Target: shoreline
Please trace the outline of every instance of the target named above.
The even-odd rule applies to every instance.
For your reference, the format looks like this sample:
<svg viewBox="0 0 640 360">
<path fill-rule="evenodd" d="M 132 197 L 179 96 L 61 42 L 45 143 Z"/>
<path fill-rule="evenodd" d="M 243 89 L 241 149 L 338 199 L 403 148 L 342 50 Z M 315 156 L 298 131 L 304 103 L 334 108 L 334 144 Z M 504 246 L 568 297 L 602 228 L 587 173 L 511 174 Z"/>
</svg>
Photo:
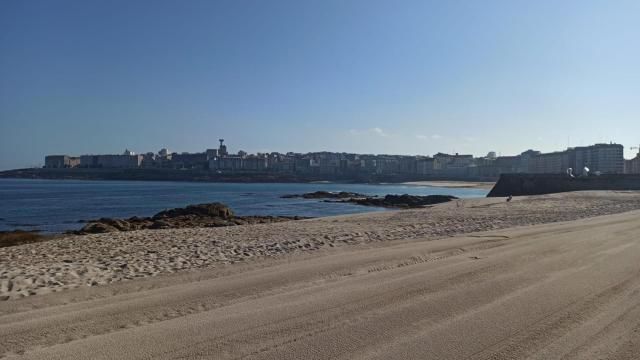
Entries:
<svg viewBox="0 0 640 360">
<path fill-rule="evenodd" d="M 200 184 L 204 183 L 219 184 L 290 184 L 329 185 L 361 185 L 384 186 L 398 186 L 402 185 L 420 187 L 452 188 L 453 189 L 476 189 L 491 190 L 497 181 L 449 180 L 431 180 L 411 181 L 385 182 L 381 181 L 377 182 L 353 181 L 343 180 L 332 180 L 276 181 L 251 181 L 219 180 L 181 180 L 127 179 L 78 178 L 55 178 L 39 177 L 35 178 L 29 177 L 6 177 L 0 176 L 0 180 L 49 181 L 76 181 L 99 182 L 138 182 L 191 183 Z"/>
<path fill-rule="evenodd" d="M 497 181 L 497 178 L 468 178 L 428 177 L 411 174 L 368 174 L 335 176 L 316 174 L 268 172 L 244 173 L 218 173 L 206 170 L 149 169 L 87 168 L 58 169 L 37 168 L 0 171 L 0 179 L 31 179 L 72 180 L 159 181 L 226 183 L 333 183 L 356 184 L 400 184 L 413 181 Z"/>
<path fill-rule="evenodd" d="M 0 185 L 8 190 L 8 201 L 0 205 L 0 231 L 22 230 L 29 231 L 37 230 L 49 234 L 56 234 L 80 229 L 86 221 L 102 218 L 125 219 L 132 217 L 148 217 L 164 209 L 182 207 L 191 204 L 222 201 L 228 204 L 240 216 L 285 216 L 316 217 L 377 211 L 385 211 L 384 207 L 363 207 L 354 203 L 320 204 L 316 202 L 282 199 L 281 195 L 319 191 L 336 192 L 359 192 L 371 197 L 399 194 L 422 196 L 442 194 L 460 197 L 485 197 L 487 190 L 460 189 L 456 188 L 433 190 L 402 185 L 329 183 L 307 183 L 303 184 L 277 183 L 250 184 L 246 183 L 215 183 L 160 181 L 155 182 L 71 180 L 0 179 Z M 55 202 L 47 201 L 31 206 L 20 201 L 21 193 L 36 197 L 45 195 L 52 198 L 65 199 L 65 207 L 61 208 Z M 122 195 L 139 194 L 138 200 L 134 203 Z M 21 216 L 32 207 L 34 211 L 33 216 Z M 93 206 L 90 201 L 95 198 L 100 198 L 100 202 Z M 50 212 L 45 208 L 54 208 L 57 212 Z"/>
</svg>

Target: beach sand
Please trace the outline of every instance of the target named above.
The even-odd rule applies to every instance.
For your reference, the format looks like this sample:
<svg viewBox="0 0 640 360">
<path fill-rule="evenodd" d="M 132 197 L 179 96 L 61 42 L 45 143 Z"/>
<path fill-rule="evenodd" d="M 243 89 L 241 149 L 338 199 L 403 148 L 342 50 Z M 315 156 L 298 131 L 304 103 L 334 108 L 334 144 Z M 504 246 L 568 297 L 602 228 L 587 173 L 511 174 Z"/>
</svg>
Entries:
<svg viewBox="0 0 640 360">
<path fill-rule="evenodd" d="M 82 236 L 0 249 L 0 293 L 9 300 L 0 302 L 0 354 L 10 358 L 39 359 L 159 359 L 244 358 L 267 359 L 454 359 L 469 358 L 524 359 L 636 359 L 640 349 L 640 245 L 636 238 L 640 227 L 640 194 L 632 192 L 581 192 L 517 198 L 508 203 L 503 199 L 477 199 L 444 204 L 425 209 L 344 216 L 283 223 L 207 229 L 156 230 Z"/>
<path fill-rule="evenodd" d="M 458 188 L 467 188 L 488 189 L 492 189 L 496 182 L 481 182 L 459 181 L 414 181 L 412 182 L 406 182 L 402 184 L 406 185 L 419 186 L 435 187 Z"/>
</svg>

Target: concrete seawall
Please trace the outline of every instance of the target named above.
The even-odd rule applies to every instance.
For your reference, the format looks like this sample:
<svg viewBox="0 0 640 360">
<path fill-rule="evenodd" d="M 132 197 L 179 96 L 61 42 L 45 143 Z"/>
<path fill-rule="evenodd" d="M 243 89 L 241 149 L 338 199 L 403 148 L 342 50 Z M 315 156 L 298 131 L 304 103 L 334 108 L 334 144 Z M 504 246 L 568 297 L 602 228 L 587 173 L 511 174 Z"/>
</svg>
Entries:
<svg viewBox="0 0 640 360">
<path fill-rule="evenodd" d="M 595 176 L 573 178 L 563 174 L 502 174 L 493 188 L 487 196 L 492 197 L 531 195 L 536 195 L 565 192 L 587 190 L 640 190 L 640 175 L 632 174 L 614 174 Z"/>
</svg>

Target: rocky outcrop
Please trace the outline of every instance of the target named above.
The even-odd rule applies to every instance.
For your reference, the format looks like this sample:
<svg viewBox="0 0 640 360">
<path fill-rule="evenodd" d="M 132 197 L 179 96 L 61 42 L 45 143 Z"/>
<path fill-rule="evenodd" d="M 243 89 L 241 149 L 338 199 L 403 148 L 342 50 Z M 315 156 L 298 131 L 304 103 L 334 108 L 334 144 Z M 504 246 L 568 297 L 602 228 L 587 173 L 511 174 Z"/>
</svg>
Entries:
<svg viewBox="0 0 640 360">
<path fill-rule="evenodd" d="M 594 175 L 586 177 L 573 177 L 563 174 L 502 174 L 493 188 L 487 196 L 490 197 L 499 197 L 548 194 L 574 191 L 595 190 L 640 190 L 640 175 L 630 174 L 612 174 Z"/>
<path fill-rule="evenodd" d="M 281 196 L 281 198 L 293 198 L 316 199 L 338 199 L 361 198 L 365 198 L 368 196 L 363 194 L 351 192 L 343 192 L 345 191 L 338 192 L 320 191 L 316 191 L 316 192 L 300 194 L 289 194 Z"/>
<path fill-rule="evenodd" d="M 207 204 L 189 205 L 184 208 L 176 208 L 162 211 L 153 216 L 154 219 L 169 218 L 174 218 L 182 216 L 211 217 L 226 219 L 230 219 L 234 218 L 234 213 L 229 207 L 221 203 L 211 203 Z"/>
<path fill-rule="evenodd" d="M 71 232 L 77 234 L 87 234 L 148 229 L 164 229 L 198 227 L 213 227 L 232 226 L 249 224 L 268 223 L 305 219 L 304 217 L 268 216 L 235 216 L 232 210 L 224 204 L 218 203 L 191 205 L 184 208 L 177 208 L 162 211 L 151 217 L 134 217 L 127 219 L 118 219 L 104 218 L 90 221 L 81 230 Z"/>
<path fill-rule="evenodd" d="M 0 248 L 4 247 L 13 246 L 31 243 L 49 240 L 54 237 L 41 234 L 36 231 L 31 231 L 15 230 L 13 231 L 0 231 Z"/>
<path fill-rule="evenodd" d="M 458 197 L 447 195 L 438 195 L 418 196 L 405 194 L 403 195 L 387 195 L 383 197 L 353 198 L 341 201 L 367 206 L 372 206 L 392 208 L 416 208 L 452 201 Z"/>
<path fill-rule="evenodd" d="M 436 195 L 420 196 L 404 194 L 402 195 L 387 195 L 383 197 L 369 196 L 363 194 L 350 192 L 337 192 L 317 191 L 312 193 L 285 195 L 281 197 L 284 198 L 324 199 L 325 202 L 351 203 L 359 205 L 393 208 L 417 208 L 450 201 L 458 198 L 454 196 L 444 195 Z"/>
</svg>

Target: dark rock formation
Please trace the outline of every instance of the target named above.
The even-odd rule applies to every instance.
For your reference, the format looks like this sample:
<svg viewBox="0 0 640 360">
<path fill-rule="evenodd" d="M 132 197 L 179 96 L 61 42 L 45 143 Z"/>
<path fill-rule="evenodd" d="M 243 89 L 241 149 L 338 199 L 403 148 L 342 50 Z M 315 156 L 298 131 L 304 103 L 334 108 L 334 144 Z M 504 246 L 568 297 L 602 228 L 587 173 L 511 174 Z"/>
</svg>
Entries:
<svg viewBox="0 0 640 360">
<path fill-rule="evenodd" d="M 353 198 L 341 201 L 367 206 L 372 206 L 394 208 L 416 208 L 447 202 L 458 198 L 457 197 L 448 195 L 438 195 L 418 196 L 405 194 L 403 195 L 387 195 L 383 198 L 374 197 L 364 198 Z"/>
<path fill-rule="evenodd" d="M 365 206 L 370 206 L 396 208 L 416 208 L 450 201 L 457 198 L 455 196 L 441 195 L 418 196 L 405 194 L 403 195 L 386 195 L 385 197 L 369 196 L 363 194 L 350 192 L 339 192 L 317 191 L 312 193 L 285 195 L 281 197 L 284 198 L 324 199 L 325 202 L 331 202 L 352 203 Z"/>
<path fill-rule="evenodd" d="M 190 205 L 184 208 L 178 208 L 162 211 L 153 216 L 154 219 L 167 218 L 173 218 L 181 216 L 213 217 L 228 219 L 234 218 L 234 214 L 230 208 L 224 204 L 218 203 Z"/>
<path fill-rule="evenodd" d="M 367 195 L 357 193 L 340 191 L 342 192 L 317 191 L 316 192 L 300 194 L 289 194 L 281 196 L 281 198 L 293 198 L 316 199 L 338 199 L 361 198 L 366 198 Z"/>
<path fill-rule="evenodd" d="M 15 230 L 11 231 L 0 231 L 0 248 L 4 247 L 13 246 L 31 243 L 49 240 L 53 238 L 52 236 L 42 235 L 36 231 L 32 231 Z"/>
<path fill-rule="evenodd" d="M 235 216 L 232 210 L 224 204 L 218 203 L 191 205 L 184 208 L 171 209 L 162 211 L 151 217 L 134 217 L 127 219 L 119 219 L 103 218 L 91 221 L 80 230 L 71 232 L 75 234 L 82 234 L 101 233 L 121 231 L 129 231 L 145 229 L 163 229 L 197 227 L 211 227 L 232 226 L 249 224 L 268 223 L 305 219 L 304 217 L 268 216 Z"/>
<path fill-rule="evenodd" d="M 168 222 L 161 220 L 156 220 L 148 227 L 151 229 L 164 229 L 171 228 L 171 224 Z"/>
<path fill-rule="evenodd" d="M 506 197 L 510 196 L 535 195 L 574 191 L 593 190 L 640 190 L 640 175 L 624 174 L 612 174 L 594 175 L 586 177 L 573 177 L 563 174 L 502 174 L 493 188 L 487 196 L 490 197 Z"/>
</svg>

